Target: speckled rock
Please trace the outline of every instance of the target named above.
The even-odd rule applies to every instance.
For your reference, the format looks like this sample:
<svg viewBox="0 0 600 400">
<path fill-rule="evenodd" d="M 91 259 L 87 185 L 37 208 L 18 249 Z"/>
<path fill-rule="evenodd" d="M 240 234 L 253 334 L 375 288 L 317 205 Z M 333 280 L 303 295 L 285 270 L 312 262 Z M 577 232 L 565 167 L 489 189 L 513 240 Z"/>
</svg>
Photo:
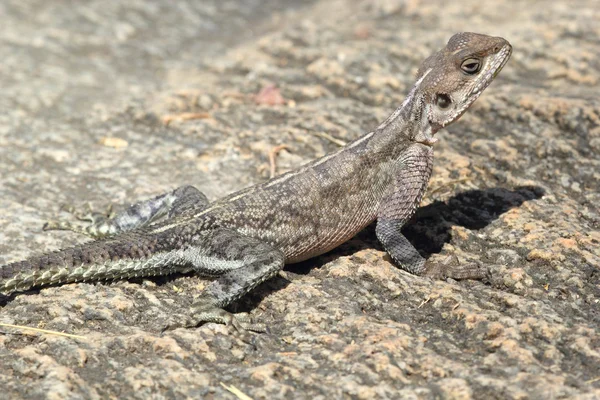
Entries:
<svg viewBox="0 0 600 400">
<path fill-rule="evenodd" d="M 434 172 L 428 193 L 413 222 L 403 230 L 424 256 L 441 261 L 450 255 L 487 264 L 492 274 L 489 282 L 430 281 L 398 270 L 376 240 L 372 227 L 329 254 L 290 267 L 230 308 L 266 322 L 272 331 L 245 342 L 221 324 L 159 332 L 169 315 L 187 309 L 206 282 L 194 275 L 51 287 L 1 299 L 0 322 L 74 334 L 77 338 L 0 327 L 0 387 L 7 398 L 91 399 L 118 398 L 237 398 L 236 390 L 256 399 L 300 398 L 405 399 L 600 399 L 600 140 L 600 24 L 600 11 L 594 1 L 533 1 L 444 3 L 396 0 L 272 1 L 84 2 L 6 0 L 0 4 L 0 108 L 0 264 L 87 240 L 71 232 L 41 232 L 44 221 L 70 216 L 59 211 L 61 204 L 90 205 L 99 211 L 114 203 L 119 206 L 187 184 L 195 185 L 213 199 L 269 178 L 269 150 L 285 143 L 277 158 L 277 174 L 296 167 L 372 129 L 402 102 L 420 62 L 458 30 L 467 30 L 503 36 L 513 43 L 514 55 L 502 74 L 461 120 L 439 134 Z"/>
</svg>

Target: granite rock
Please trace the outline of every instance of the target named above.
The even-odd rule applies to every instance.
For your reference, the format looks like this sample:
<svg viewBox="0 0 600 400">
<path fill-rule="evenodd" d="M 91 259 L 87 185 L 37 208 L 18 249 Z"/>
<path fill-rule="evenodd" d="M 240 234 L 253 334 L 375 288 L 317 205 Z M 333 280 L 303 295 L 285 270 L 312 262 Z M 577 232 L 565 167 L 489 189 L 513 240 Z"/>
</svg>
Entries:
<svg viewBox="0 0 600 400">
<path fill-rule="evenodd" d="M 492 272 L 490 282 L 430 281 L 396 269 L 375 238 L 372 226 L 331 253 L 290 267 L 230 308 L 267 323 L 271 332 L 246 343 L 223 326 L 212 324 L 160 333 L 160 325 L 174 312 L 183 312 L 206 283 L 196 276 L 175 276 L 144 280 L 49 287 L 1 300 L 0 322 L 71 333 L 80 339 L 0 327 L 0 387 L 7 398 L 208 398 L 236 398 L 235 389 L 255 399 L 298 398 L 587 399 L 600 398 L 600 119 L 600 11 L 594 1 L 425 2 L 408 0 L 230 1 L 85 2 L 4 0 L 0 5 L 0 109 L 0 264 L 88 240 L 71 232 L 41 232 L 44 221 L 70 217 L 59 211 L 61 205 L 119 206 L 191 183 L 213 199 L 269 178 L 269 149 L 285 144 L 277 159 L 277 174 L 299 166 L 374 128 L 402 102 L 420 62 L 456 32 L 466 30 L 504 36 L 514 45 L 514 55 L 496 81 L 460 121 L 439 134 L 434 172 L 426 198 L 405 233 L 425 256 L 440 260 L 450 255 L 487 264 Z M 269 101 L 256 100 L 269 87 Z"/>
</svg>

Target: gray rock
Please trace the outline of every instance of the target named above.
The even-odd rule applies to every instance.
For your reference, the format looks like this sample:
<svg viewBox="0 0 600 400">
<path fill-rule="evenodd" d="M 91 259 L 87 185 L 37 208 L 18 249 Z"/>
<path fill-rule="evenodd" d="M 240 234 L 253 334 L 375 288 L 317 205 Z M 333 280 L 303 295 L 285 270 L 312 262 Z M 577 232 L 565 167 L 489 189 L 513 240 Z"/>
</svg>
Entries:
<svg viewBox="0 0 600 400">
<path fill-rule="evenodd" d="M 120 206 L 190 183 L 214 198 L 268 178 L 268 149 L 283 143 L 278 173 L 336 149 L 336 141 L 348 141 L 373 128 L 402 102 L 419 63 L 458 29 L 501 35 L 514 44 L 514 56 L 499 77 L 460 122 L 440 134 L 431 189 L 413 223 L 404 230 L 423 254 L 439 260 L 451 254 L 490 265 L 492 282 L 436 282 L 399 271 L 381 249 L 370 228 L 330 254 L 290 267 L 231 308 L 266 322 L 273 334 L 257 336 L 254 344 L 244 343 L 224 326 L 212 324 L 160 334 L 161 322 L 190 305 L 205 281 L 188 276 L 52 287 L 2 300 L 1 322 L 67 332 L 81 339 L 0 327 L 0 385 L 6 398 L 235 398 L 225 387 L 234 387 L 254 398 L 600 398 L 600 271 L 600 159 L 597 154 L 600 132 L 600 47 L 596 2 L 480 2 L 473 0 L 444 4 L 403 1 L 188 1 L 71 2 L 6 0 L 0 3 L 0 227 L 0 264 L 87 240 L 69 232 L 41 232 L 44 221 L 69 215 L 59 212 L 60 204 L 91 205 L 100 211 L 112 203 Z M 282 105 L 257 104 L 254 96 L 267 85 L 275 85 L 286 102 Z"/>
</svg>

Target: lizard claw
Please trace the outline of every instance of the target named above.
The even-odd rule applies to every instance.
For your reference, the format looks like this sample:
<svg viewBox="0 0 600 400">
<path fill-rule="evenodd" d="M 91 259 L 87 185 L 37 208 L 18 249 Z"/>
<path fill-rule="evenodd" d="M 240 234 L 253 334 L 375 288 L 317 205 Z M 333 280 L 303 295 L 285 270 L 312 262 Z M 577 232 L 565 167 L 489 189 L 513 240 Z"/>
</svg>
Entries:
<svg viewBox="0 0 600 400">
<path fill-rule="evenodd" d="M 67 221 L 47 221 L 42 227 L 42 231 L 57 230 L 66 230 L 71 231 L 82 234 L 88 235 L 88 232 L 84 228 L 76 226 L 71 223 Z"/>
<path fill-rule="evenodd" d="M 66 230 L 94 237 L 100 237 L 102 235 L 97 228 L 106 223 L 114 216 L 112 208 L 112 204 L 108 206 L 107 210 L 103 213 L 94 211 L 90 203 L 87 203 L 83 210 L 79 210 L 73 206 L 68 204 L 61 206 L 60 210 L 70 214 L 79 221 L 84 222 L 80 224 L 74 224 L 68 221 L 57 220 L 46 222 L 42 228 L 43 231 L 56 230 Z"/>
<path fill-rule="evenodd" d="M 481 263 L 475 261 L 471 261 L 467 263 L 460 263 L 455 255 L 451 255 L 441 262 L 427 262 L 426 269 L 423 275 L 435 279 L 445 279 L 450 278 L 456 280 L 463 280 L 467 279 L 478 280 L 483 280 L 489 282 L 491 278 L 491 273 L 488 268 L 484 267 Z"/>
<path fill-rule="evenodd" d="M 163 325 L 160 332 L 162 334 L 169 330 L 173 330 L 179 328 L 192 328 L 206 322 L 211 322 L 220 323 L 232 328 L 232 332 L 242 340 L 247 343 L 252 343 L 252 335 L 249 335 L 249 332 L 264 333 L 270 333 L 266 325 L 259 323 L 254 323 L 248 315 L 238 314 L 236 315 L 216 307 L 195 307 L 191 316 L 184 316 L 179 318 L 176 316 L 169 317 L 169 322 Z"/>
<path fill-rule="evenodd" d="M 235 331 L 240 332 L 251 331 L 259 333 L 264 333 L 267 329 L 265 325 L 260 323 L 254 323 L 248 315 L 238 314 L 236 315 L 219 308 L 213 307 L 206 307 L 208 308 L 198 309 L 191 318 L 196 327 L 200 322 L 215 322 L 224 324 L 229 327 L 232 327 Z"/>
<path fill-rule="evenodd" d="M 160 325 L 160 333 L 161 335 L 168 331 L 173 330 L 180 328 L 184 328 L 189 327 L 185 322 L 183 324 L 181 321 L 185 321 L 186 317 L 180 315 L 181 318 L 177 318 L 177 316 L 172 315 L 172 316 L 168 318 L 167 322 Z"/>
<path fill-rule="evenodd" d="M 98 224 L 103 222 L 113 217 L 114 215 L 113 209 L 113 205 L 109 204 L 105 212 L 100 212 L 94 211 L 92 205 L 88 201 L 83 209 L 77 209 L 75 206 L 67 204 L 61 206 L 60 210 L 68 213 L 72 215 L 77 219 L 81 221 L 88 222 L 91 224 Z"/>
</svg>

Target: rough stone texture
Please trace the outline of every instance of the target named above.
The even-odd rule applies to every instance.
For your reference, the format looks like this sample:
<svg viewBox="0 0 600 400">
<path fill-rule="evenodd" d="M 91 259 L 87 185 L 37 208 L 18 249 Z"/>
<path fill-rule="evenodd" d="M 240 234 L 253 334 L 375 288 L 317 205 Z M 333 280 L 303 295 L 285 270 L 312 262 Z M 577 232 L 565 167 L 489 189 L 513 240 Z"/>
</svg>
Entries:
<svg viewBox="0 0 600 400">
<path fill-rule="evenodd" d="M 271 327 L 272 335 L 258 335 L 253 346 L 243 342 L 225 327 L 213 324 L 159 334 L 158 327 L 173 311 L 181 311 L 192 302 L 204 282 L 194 275 L 104 284 L 76 284 L 47 288 L 3 300 L 0 321 L 86 336 L 85 341 L 0 327 L 0 389 L 6 398 L 236 398 L 221 385 L 233 386 L 255 399 L 298 398 L 591 399 L 600 397 L 600 99 L 600 11 L 595 1 L 425 2 L 408 0 L 281 2 L 272 0 L 243 2 L 223 1 L 86 2 L 5 0 L 0 5 L 0 264 L 86 240 L 69 232 L 40 232 L 43 222 L 68 215 L 58 212 L 60 204 L 92 205 L 97 209 L 142 199 L 190 182 L 214 198 L 268 178 L 268 152 L 274 145 L 287 144 L 276 159 L 279 173 L 337 148 L 327 135 L 345 142 L 373 128 L 403 101 L 419 62 L 459 30 L 501 35 L 514 44 L 514 56 L 497 80 L 460 121 L 439 135 L 433 179 L 425 202 L 406 232 L 423 254 L 439 260 L 453 253 L 461 260 L 475 259 L 491 266 L 491 283 L 432 281 L 409 275 L 394 267 L 369 229 L 331 254 L 290 267 L 233 307 L 233 311 L 248 311 Z"/>
</svg>

